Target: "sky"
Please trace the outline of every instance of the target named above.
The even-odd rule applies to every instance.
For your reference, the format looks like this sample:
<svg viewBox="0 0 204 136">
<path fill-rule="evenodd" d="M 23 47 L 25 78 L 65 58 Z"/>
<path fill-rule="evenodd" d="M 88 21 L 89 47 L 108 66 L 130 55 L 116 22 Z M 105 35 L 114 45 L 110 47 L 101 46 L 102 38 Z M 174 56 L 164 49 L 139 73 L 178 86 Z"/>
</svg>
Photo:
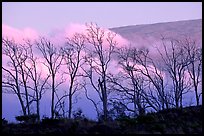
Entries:
<svg viewBox="0 0 204 136">
<path fill-rule="evenodd" d="M 3 2 L 2 6 L 2 23 L 18 29 L 22 29 L 26 27 L 30 27 L 36 30 L 41 33 L 48 33 L 52 29 L 60 28 L 65 27 L 71 23 L 75 23 L 84 24 L 87 22 L 96 22 L 99 26 L 108 28 L 124 26 L 130 25 L 145 24 L 150 24 L 160 22 L 168 22 L 181 20 L 202 19 L 202 2 Z"/>
<path fill-rule="evenodd" d="M 65 32 L 70 31 L 74 29 L 76 31 L 80 30 L 85 23 L 94 22 L 100 26 L 105 28 L 109 28 L 132 25 L 145 24 L 150 24 L 162 22 L 169 22 L 183 20 L 202 19 L 202 2 L 177 2 L 173 3 L 165 2 L 164 3 L 158 2 L 133 2 L 135 3 L 129 2 L 125 3 L 125 2 L 85 2 L 65 2 L 67 3 L 61 2 L 44 2 L 40 3 L 30 2 L 2 2 L 2 26 L 3 30 L 2 33 L 8 36 L 12 36 L 17 37 L 18 40 L 24 36 L 28 38 L 35 38 L 39 35 L 45 35 L 52 34 L 56 32 L 58 37 L 62 34 L 56 30 L 60 31 L 65 29 Z M 2 113 L 5 118 L 9 120 L 14 121 L 14 116 L 19 115 L 20 104 L 18 102 L 15 96 L 4 94 L 2 96 L 3 105 L 2 103 Z M 49 114 L 50 108 L 49 110 L 50 105 L 43 104 L 49 96 L 49 94 L 42 102 L 41 111 L 42 115 Z M 88 113 L 95 116 L 92 104 L 87 101 L 86 102 L 89 106 L 83 110 Z M 83 101 L 79 101 L 79 105 L 83 103 Z"/>
</svg>

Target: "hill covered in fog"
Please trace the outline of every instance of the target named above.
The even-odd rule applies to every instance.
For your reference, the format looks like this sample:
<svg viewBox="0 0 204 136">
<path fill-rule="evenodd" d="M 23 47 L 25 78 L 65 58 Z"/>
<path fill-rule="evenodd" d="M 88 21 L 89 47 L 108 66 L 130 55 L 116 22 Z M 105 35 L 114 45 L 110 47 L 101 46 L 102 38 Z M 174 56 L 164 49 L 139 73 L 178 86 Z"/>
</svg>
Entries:
<svg viewBox="0 0 204 136">
<path fill-rule="evenodd" d="M 177 38 L 181 36 L 183 37 L 187 36 L 192 38 L 196 40 L 198 42 L 197 43 L 201 44 L 202 40 L 202 19 L 198 19 L 196 20 L 191 20 L 181 21 L 171 22 L 161 23 L 151 24 L 137 25 L 125 26 L 121 27 L 111 28 L 109 29 L 111 30 L 122 36 L 131 42 L 131 44 L 142 46 L 148 46 L 148 45 L 158 41 L 161 39 L 161 35 L 168 37 Z"/>
</svg>

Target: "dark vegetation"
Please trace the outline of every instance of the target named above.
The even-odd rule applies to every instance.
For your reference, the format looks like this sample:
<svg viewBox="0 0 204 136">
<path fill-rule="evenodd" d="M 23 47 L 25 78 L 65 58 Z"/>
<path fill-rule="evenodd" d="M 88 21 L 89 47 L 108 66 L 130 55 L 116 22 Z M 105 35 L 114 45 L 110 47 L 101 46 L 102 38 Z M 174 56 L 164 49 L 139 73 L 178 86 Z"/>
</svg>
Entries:
<svg viewBox="0 0 204 136">
<path fill-rule="evenodd" d="M 29 121 L 29 119 L 33 120 L 35 117 L 33 114 L 30 118 L 26 116 L 24 118 L 19 116 L 15 118 L 21 123 L 16 124 L 12 123 L 8 123 L 5 119 L 2 119 L 2 133 L 5 134 L 202 134 L 202 106 L 191 106 L 191 107 L 163 110 L 156 113 L 148 113 L 145 115 L 139 116 L 135 118 L 131 118 L 127 116 L 118 117 L 117 119 L 110 121 L 102 122 L 104 121 L 98 121 L 98 122 L 87 119 L 83 114 L 77 113 L 74 119 L 69 119 L 59 118 L 60 119 L 43 118 L 40 122 L 34 121 L 36 122 Z"/>
</svg>

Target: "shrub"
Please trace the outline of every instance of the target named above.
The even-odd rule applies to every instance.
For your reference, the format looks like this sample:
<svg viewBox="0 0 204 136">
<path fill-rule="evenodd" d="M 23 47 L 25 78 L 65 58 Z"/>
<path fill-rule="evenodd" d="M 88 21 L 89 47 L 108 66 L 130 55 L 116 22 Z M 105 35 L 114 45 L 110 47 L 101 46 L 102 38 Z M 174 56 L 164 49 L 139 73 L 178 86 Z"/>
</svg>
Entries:
<svg viewBox="0 0 204 136">
<path fill-rule="evenodd" d="M 8 123 L 8 122 L 4 117 L 2 120 L 2 125 L 7 125 Z"/>
<path fill-rule="evenodd" d="M 166 130 L 166 125 L 161 123 L 154 123 L 156 124 L 152 124 L 150 127 L 152 131 L 157 131 L 163 133 L 164 133 L 165 128 Z"/>
<path fill-rule="evenodd" d="M 107 126 L 109 125 L 102 124 L 99 124 L 95 125 L 88 130 L 90 134 L 112 134 L 113 132 L 113 127 Z"/>
<path fill-rule="evenodd" d="M 54 119 L 46 117 L 42 119 L 42 124 L 47 125 L 55 125 L 60 123 L 60 120 L 58 119 Z"/>
<path fill-rule="evenodd" d="M 155 121 L 155 117 L 154 116 L 149 114 L 148 116 L 148 114 L 146 115 L 138 116 L 137 119 L 138 123 L 151 123 Z"/>
<path fill-rule="evenodd" d="M 37 114 L 33 114 L 29 115 L 25 115 L 17 116 L 14 118 L 18 121 L 26 123 L 27 122 L 35 123 L 37 120 L 37 116 L 38 118 Z"/>
<path fill-rule="evenodd" d="M 120 116 L 114 120 L 121 121 L 126 121 L 130 119 L 132 119 L 128 116 Z"/>
<path fill-rule="evenodd" d="M 120 118 L 115 119 L 120 122 L 121 125 L 125 127 L 128 126 L 133 126 L 137 124 L 138 123 L 136 119 L 137 118 L 131 118 L 128 116 L 124 116 Z"/>
<path fill-rule="evenodd" d="M 77 110 L 73 112 L 73 115 L 74 119 L 79 119 L 80 120 L 85 119 L 85 116 L 80 108 L 77 109 Z"/>
</svg>

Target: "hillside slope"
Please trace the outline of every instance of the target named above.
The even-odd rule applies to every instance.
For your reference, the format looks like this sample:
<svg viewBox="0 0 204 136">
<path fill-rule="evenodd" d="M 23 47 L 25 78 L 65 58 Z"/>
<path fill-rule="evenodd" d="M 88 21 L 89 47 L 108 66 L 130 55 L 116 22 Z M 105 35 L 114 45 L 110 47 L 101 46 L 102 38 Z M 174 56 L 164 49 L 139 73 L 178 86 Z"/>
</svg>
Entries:
<svg viewBox="0 0 204 136">
<path fill-rule="evenodd" d="M 202 41 L 202 19 L 198 19 L 196 20 L 178 21 L 174 22 L 160 23 L 152 24 L 138 25 L 128 26 L 112 28 L 109 29 L 119 34 L 123 37 L 130 41 L 133 44 L 143 46 L 147 46 L 150 44 L 152 44 L 157 41 L 160 40 L 162 34 L 164 36 L 177 38 L 181 36 L 188 36 L 196 40 L 200 45 Z"/>
</svg>

